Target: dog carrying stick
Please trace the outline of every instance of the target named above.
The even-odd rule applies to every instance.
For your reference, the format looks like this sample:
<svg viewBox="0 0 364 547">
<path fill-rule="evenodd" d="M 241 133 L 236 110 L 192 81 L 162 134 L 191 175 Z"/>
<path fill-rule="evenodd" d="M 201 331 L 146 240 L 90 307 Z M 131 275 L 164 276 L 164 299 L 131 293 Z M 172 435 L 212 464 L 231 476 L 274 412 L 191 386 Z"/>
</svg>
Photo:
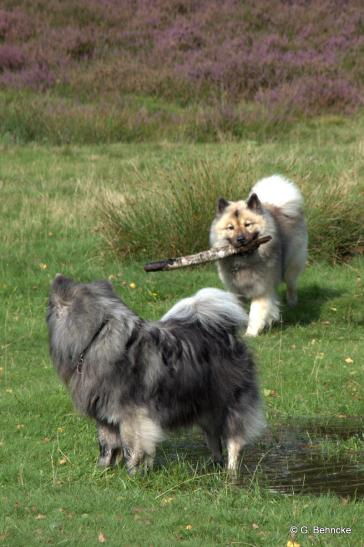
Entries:
<svg viewBox="0 0 364 547">
<path fill-rule="evenodd" d="M 214 249 L 214 248 L 191 255 L 168 259 L 145 264 L 144 269 L 147 272 L 164 271 L 198 265 L 204 263 L 216 261 L 235 254 L 243 254 L 254 250 L 271 239 L 271 236 L 264 236 L 264 237 L 253 239 L 246 244 L 238 248 L 230 245 Z"/>
</svg>

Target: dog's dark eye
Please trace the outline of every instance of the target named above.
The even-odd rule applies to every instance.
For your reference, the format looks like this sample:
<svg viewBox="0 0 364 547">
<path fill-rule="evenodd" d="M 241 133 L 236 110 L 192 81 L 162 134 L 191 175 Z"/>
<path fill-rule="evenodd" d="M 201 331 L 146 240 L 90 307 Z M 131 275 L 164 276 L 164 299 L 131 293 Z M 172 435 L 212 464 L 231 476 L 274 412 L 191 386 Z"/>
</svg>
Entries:
<svg viewBox="0 0 364 547">
<path fill-rule="evenodd" d="M 234 226 L 230 224 L 227 226 L 228 231 L 229 230 L 233 230 L 234 228 Z"/>
<path fill-rule="evenodd" d="M 245 222 L 244 226 L 247 227 L 251 226 L 253 223 L 251 222 Z"/>
</svg>

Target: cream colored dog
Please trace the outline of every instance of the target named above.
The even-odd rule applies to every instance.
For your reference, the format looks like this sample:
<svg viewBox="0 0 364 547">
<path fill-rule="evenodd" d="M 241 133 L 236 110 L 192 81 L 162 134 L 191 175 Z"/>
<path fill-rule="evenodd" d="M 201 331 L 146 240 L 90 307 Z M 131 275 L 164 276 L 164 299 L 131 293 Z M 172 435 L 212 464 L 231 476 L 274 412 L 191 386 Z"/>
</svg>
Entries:
<svg viewBox="0 0 364 547">
<path fill-rule="evenodd" d="M 308 235 L 303 213 L 303 198 L 298 188 L 290 181 L 279 175 L 276 175 L 259 180 L 252 189 L 246 201 L 230 202 L 222 198 L 218 200 L 217 213 L 210 230 L 210 245 L 215 248 L 221 247 L 229 243 L 239 248 L 253 238 L 269 235 L 273 238 L 251 253 L 231 256 L 218 262 L 218 269 L 220 277 L 227 289 L 236 294 L 243 300 L 251 300 L 248 328 L 246 334 L 255 336 L 279 317 L 279 303 L 276 292 L 277 287 L 282 280 L 287 284 L 287 301 L 290 306 L 297 304 L 297 280 L 306 264 Z"/>
</svg>

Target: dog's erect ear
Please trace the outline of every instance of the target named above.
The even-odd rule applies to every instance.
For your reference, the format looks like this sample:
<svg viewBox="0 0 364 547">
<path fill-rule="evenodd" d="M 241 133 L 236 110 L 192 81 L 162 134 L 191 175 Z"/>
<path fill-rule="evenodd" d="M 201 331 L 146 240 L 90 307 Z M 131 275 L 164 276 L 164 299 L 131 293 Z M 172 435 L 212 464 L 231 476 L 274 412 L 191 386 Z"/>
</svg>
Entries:
<svg viewBox="0 0 364 547">
<path fill-rule="evenodd" d="M 222 213 L 229 204 L 229 201 L 225 200 L 224 198 L 220 197 L 217 202 L 217 211 L 218 213 Z"/>
<path fill-rule="evenodd" d="M 57 274 L 52 283 L 51 288 L 51 297 L 56 307 L 61 308 L 67 305 L 73 292 L 75 285 L 74 281 L 71 279 L 66 277 L 61 274 Z"/>
<path fill-rule="evenodd" d="M 256 193 L 253 193 L 249 198 L 247 202 L 247 206 L 249 209 L 257 211 L 261 211 L 262 210 L 262 206 L 260 201 Z"/>
<path fill-rule="evenodd" d="M 57 273 L 51 285 L 52 290 L 55 292 L 61 292 L 69 288 L 70 286 L 74 284 L 73 280 L 62 275 L 63 274 Z"/>
</svg>

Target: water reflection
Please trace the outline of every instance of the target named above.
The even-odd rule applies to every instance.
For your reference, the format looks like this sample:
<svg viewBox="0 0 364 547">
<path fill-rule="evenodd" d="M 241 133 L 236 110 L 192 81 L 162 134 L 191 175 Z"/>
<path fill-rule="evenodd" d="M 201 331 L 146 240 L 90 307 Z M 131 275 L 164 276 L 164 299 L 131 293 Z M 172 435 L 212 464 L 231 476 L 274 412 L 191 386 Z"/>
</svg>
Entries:
<svg viewBox="0 0 364 547">
<path fill-rule="evenodd" d="M 364 418 L 349 418 L 337 420 L 322 418 L 313 420 L 303 419 L 285 423 L 270 429 L 259 444 L 245 449 L 242 458 L 240 475 L 234 483 L 248 488 L 255 481 L 272 492 L 286 494 L 311 494 L 318 495 L 328 493 L 336 494 L 344 497 L 359 498 L 364 497 L 364 453 L 356 448 L 351 450 L 342 448 L 342 441 L 357 440 L 359 446 L 364 439 Z M 200 434 L 197 432 L 177 435 L 164 443 L 159 458 L 160 463 L 182 458 L 191 463 L 207 461 L 209 453 Z"/>
</svg>

